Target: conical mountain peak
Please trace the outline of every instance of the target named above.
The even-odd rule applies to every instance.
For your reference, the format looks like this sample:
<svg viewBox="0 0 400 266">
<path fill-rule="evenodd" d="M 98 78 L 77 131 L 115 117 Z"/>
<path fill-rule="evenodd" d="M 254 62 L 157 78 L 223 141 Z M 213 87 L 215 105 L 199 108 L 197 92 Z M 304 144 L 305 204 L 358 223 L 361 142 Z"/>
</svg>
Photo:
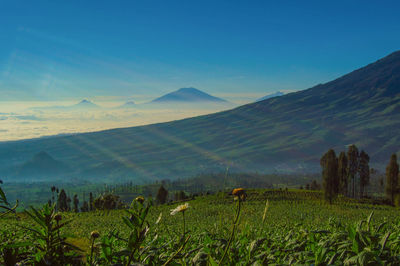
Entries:
<svg viewBox="0 0 400 266">
<path fill-rule="evenodd" d="M 204 92 L 195 88 L 190 87 L 188 88 L 182 88 L 155 99 L 151 102 L 161 103 L 176 102 L 185 102 L 189 103 L 194 102 L 226 102 L 225 100 L 211 95 Z"/>
</svg>

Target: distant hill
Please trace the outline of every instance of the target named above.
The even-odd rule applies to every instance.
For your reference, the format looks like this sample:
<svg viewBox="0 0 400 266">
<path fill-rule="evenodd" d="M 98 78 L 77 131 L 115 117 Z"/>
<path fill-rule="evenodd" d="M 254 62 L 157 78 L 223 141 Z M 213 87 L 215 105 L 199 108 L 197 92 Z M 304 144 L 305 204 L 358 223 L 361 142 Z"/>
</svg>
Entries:
<svg viewBox="0 0 400 266">
<path fill-rule="evenodd" d="M 136 105 L 133 101 L 129 101 L 125 103 L 122 105 L 118 107 L 120 108 L 127 108 L 136 107 Z"/>
<path fill-rule="evenodd" d="M 182 88 L 178 90 L 167 94 L 151 101 L 153 103 L 161 103 L 182 102 L 186 103 L 197 102 L 212 102 L 216 103 L 221 102 L 226 102 L 226 100 L 216 97 L 213 96 L 194 88 Z"/>
<path fill-rule="evenodd" d="M 231 110 L 208 115 L 160 124 L 49 138 L 0 143 L 0 166 L 13 165 L 27 159 L 42 150 L 55 155 L 62 161 L 68 163 L 74 171 L 70 173 L 71 176 L 116 182 L 123 178 L 132 180 L 177 179 L 203 173 L 224 171 L 229 164 L 231 172 L 258 171 L 262 173 L 277 172 L 320 172 L 319 159 L 329 148 L 333 148 L 338 152 L 345 149 L 348 144 L 354 144 L 368 152 L 371 158 L 371 166 L 383 170 L 393 152 L 400 152 L 400 52 L 396 52 L 384 58 L 328 83 L 318 85 L 309 89 L 242 106 Z"/>
<path fill-rule="evenodd" d="M 261 101 L 275 97 L 278 97 L 283 95 L 286 94 L 280 91 L 277 91 L 277 92 L 269 94 L 260 98 L 256 100 L 256 102 Z"/>
<path fill-rule="evenodd" d="M 40 110 L 59 111 L 69 111 L 85 109 L 97 109 L 101 108 L 101 107 L 97 105 L 86 99 L 83 99 L 83 100 L 76 104 L 67 106 L 51 106 L 35 107 L 29 108 L 32 110 Z"/>
<path fill-rule="evenodd" d="M 29 179 L 34 178 L 40 179 L 53 178 L 55 179 L 66 174 L 70 170 L 68 166 L 61 162 L 56 160 L 46 152 L 42 151 L 33 156 L 31 159 L 22 164 L 18 165 L 11 171 L 10 175 L 16 178 L 25 178 Z"/>
</svg>

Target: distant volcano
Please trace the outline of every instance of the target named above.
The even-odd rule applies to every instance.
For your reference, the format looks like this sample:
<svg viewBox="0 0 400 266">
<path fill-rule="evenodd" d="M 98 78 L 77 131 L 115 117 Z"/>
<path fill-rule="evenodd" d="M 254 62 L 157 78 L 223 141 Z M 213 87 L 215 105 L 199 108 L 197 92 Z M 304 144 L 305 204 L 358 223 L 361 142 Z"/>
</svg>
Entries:
<svg viewBox="0 0 400 266">
<path fill-rule="evenodd" d="M 156 103 L 161 103 L 182 102 L 186 103 L 201 102 L 207 102 L 220 103 L 227 102 L 226 100 L 216 97 L 206 93 L 194 88 L 182 88 L 178 90 L 167 94 L 158 98 L 155 99 L 151 102 Z"/>
<path fill-rule="evenodd" d="M 86 99 L 83 100 L 77 104 L 76 104 L 71 107 L 84 108 L 99 108 L 99 106 Z"/>
</svg>

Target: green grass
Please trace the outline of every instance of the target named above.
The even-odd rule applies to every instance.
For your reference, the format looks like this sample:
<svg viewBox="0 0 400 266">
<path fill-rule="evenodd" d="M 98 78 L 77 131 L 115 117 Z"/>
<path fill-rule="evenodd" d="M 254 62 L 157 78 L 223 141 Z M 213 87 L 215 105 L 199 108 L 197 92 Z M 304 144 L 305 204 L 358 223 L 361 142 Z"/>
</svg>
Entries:
<svg viewBox="0 0 400 266">
<path fill-rule="evenodd" d="M 335 253 L 345 251 L 341 258 L 334 258 L 337 263 L 342 262 L 365 252 L 370 252 L 366 260 L 378 261 L 373 257 L 375 250 L 383 250 L 380 258 L 385 254 L 383 259 L 392 260 L 400 255 L 399 239 L 400 235 L 400 214 L 397 208 L 380 205 L 360 204 L 346 200 L 340 200 L 336 204 L 330 205 L 320 200 L 322 195 L 318 192 L 306 192 L 295 190 L 284 191 L 252 190 L 248 192 L 248 200 L 243 203 L 238 228 L 227 258 L 226 263 L 250 264 L 255 262 L 282 263 L 296 262 L 301 263 L 327 263 Z M 235 203 L 232 197 L 223 192 L 215 195 L 200 197 L 189 202 L 190 207 L 185 213 L 187 234 L 192 236 L 180 254 L 187 254 L 187 257 L 173 259 L 179 264 L 190 263 L 199 252 L 203 252 L 209 261 L 218 261 L 221 257 L 230 234 L 234 215 Z M 157 206 L 151 209 L 148 218 L 150 231 L 144 245 L 148 255 L 154 254 L 154 264 L 164 263 L 179 248 L 182 229 L 182 215 L 171 216 L 169 211 L 179 204 Z M 98 211 L 87 213 L 63 213 L 64 219 L 73 221 L 63 229 L 68 236 L 68 241 L 82 248 L 87 254 L 90 250 L 90 232 L 97 229 L 103 237 L 113 231 L 119 233 L 120 237 L 126 237 L 129 233 L 128 227 L 121 221 L 126 212 L 121 209 L 111 211 Z M 32 221 L 23 214 L 18 214 L 19 220 L 9 216 L 0 220 L 0 228 L 10 232 L 17 232 L 17 236 L 23 238 L 23 231 L 20 226 L 32 226 Z M 361 220 L 366 220 L 373 211 L 371 226 L 367 228 L 365 222 L 359 229 L 357 226 Z M 388 240 L 389 247 L 382 248 L 382 242 L 388 231 L 391 233 Z M 267 198 L 269 205 L 265 222 L 261 222 Z M 365 240 L 352 240 L 353 234 L 365 234 Z M 116 249 L 124 247 L 123 241 L 115 241 Z M 159 224 L 154 223 L 162 212 L 162 218 Z M 376 229 L 385 222 L 380 231 Z"/>
</svg>

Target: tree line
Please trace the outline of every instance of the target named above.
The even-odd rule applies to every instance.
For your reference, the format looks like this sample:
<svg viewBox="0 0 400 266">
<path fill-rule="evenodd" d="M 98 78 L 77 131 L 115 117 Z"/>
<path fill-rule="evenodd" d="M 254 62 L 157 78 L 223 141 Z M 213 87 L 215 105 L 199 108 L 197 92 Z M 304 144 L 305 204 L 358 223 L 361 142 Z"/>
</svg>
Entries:
<svg viewBox="0 0 400 266">
<path fill-rule="evenodd" d="M 97 210 L 107 210 L 124 208 L 125 206 L 123 202 L 121 201 L 119 196 L 111 193 L 104 193 L 100 195 L 95 198 L 92 192 L 89 193 L 89 201 L 84 200 L 81 207 L 79 204 L 80 202 L 77 194 L 74 195 L 72 199 L 69 197 L 64 189 L 60 189 L 55 186 L 51 187 L 52 194 L 52 198 L 48 202 L 49 206 L 54 205 L 56 211 L 60 211 L 63 212 L 68 211 L 81 212 L 85 212 Z"/>
<path fill-rule="evenodd" d="M 106 210 L 119 209 L 127 207 L 121 200 L 119 196 L 111 192 L 109 193 L 104 193 L 95 198 L 94 197 L 92 192 L 89 193 L 89 201 L 83 201 L 82 206 L 78 206 L 80 202 L 77 194 L 74 195 L 72 199 L 69 197 L 64 189 L 60 189 L 54 186 L 51 187 L 52 194 L 52 198 L 48 200 L 48 206 L 54 205 L 56 210 L 62 212 L 70 211 L 77 212 L 85 212 L 97 210 Z M 164 204 L 168 202 L 168 191 L 162 184 L 158 190 L 156 196 L 156 203 L 160 204 Z M 174 201 L 180 201 L 185 200 L 189 198 L 194 197 L 194 195 L 188 195 L 183 191 L 178 191 L 173 195 Z"/>
<path fill-rule="evenodd" d="M 364 151 L 360 152 L 355 144 L 349 146 L 347 152 L 341 151 L 338 157 L 333 149 L 329 149 L 320 159 L 320 163 L 322 170 L 322 186 L 326 200 L 331 203 L 337 195 L 342 195 L 346 197 L 357 198 L 361 198 L 365 197 L 365 189 L 370 183 L 370 175 L 376 171 L 369 166 L 370 158 L 368 154 Z M 396 196 L 400 193 L 399 182 L 399 167 L 396 154 L 392 154 L 390 161 L 386 169 L 386 180 L 385 187 L 386 197 L 393 206 Z"/>
</svg>

